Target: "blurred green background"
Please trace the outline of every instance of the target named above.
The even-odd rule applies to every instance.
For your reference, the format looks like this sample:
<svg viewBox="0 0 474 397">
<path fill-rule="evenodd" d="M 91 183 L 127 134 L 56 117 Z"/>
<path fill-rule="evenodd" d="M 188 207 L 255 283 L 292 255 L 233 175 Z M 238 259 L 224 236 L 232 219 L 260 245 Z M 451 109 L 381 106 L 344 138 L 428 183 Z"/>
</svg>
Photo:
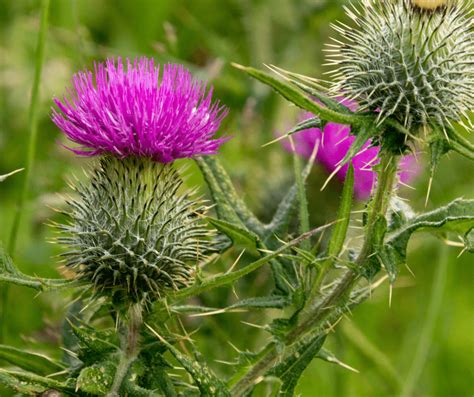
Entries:
<svg viewBox="0 0 474 397">
<path fill-rule="evenodd" d="M 60 207 L 65 199 L 56 193 L 68 193 L 67 179 L 91 162 L 87 159 L 79 159 L 57 144 L 65 141 L 49 118 L 53 95 L 62 95 L 73 73 L 109 56 L 133 57 L 143 55 L 152 56 L 160 62 L 178 62 L 186 64 L 196 75 L 211 82 L 215 88 L 215 96 L 230 108 L 230 114 L 222 126 L 222 132 L 234 138 L 224 146 L 220 157 L 245 199 L 263 218 L 268 217 L 292 176 L 291 156 L 277 144 L 262 148 L 277 132 L 293 126 L 297 111 L 265 87 L 253 81 L 231 66 L 230 61 L 263 68 L 264 62 L 316 77 L 325 77 L 323 48 L 331 33 L 330 22 L 344 18 L 342 0 L 53 0 L 50 7 L 50 19 L 40 91 L 39 136 L 31 190 L 23 217 L 15 257 L 20 268 L 29 274 L 58 276 L 58 254 L 61 248 L 47 242 L 55 233 L 46 223 L 57 217 L 52 208 Z M 302 378 L 298 390 L 302 396 L 397 396 L 393 371 L 403 383 L 412 374 L 415 352 L 421 343 L 427 346 L 426 361 L 421 362 L 413 396 L 473 396 L 474 389 L 473 259 L 456 247 L 442 248 L 439 240 L 423 235 L 411 241 L 408 262 L 414 276 L 405 268 L 394 287 L 391 308 L 388 304 L 388 286 L 383 286 L 363 305 L 355 310 L 351 319 L 355 329 L 346 318 L 328 344 L 341 360 L 360 371 L 355 373 L 315 359 Z M 28 111 L 34 68 L 40 4 L 35 0 L 1 0 L 0 8 L 0 175 L 25 165 L 28 132 Z M 33 291 L 11 287 L 7 324 L 1 324 L 6 330 L 6 342 L 27 349 L 41 349 L 58 353 L 59 329 L 66 304 L 63 297 L 53 294 L 36 295 Z M 199 342 L 207 356 L 223 360 L 231 358 L 232 350 L 225 340 L 244 350 L 250 335 L 255 340 L 256 329 L 241 324 L 238 313 L 212 317 L 213 333 L 204 325 Z M 454 154 L 442 160 L 433 185 L 428 208 L 439 206 L 459 196 L 473 197 L 473 167 L 469 162 Z M 341 186 L 334 180 L 325 191 L 319 192 L 327 174 L 316 166 L 310 178 L 308 191 L 312 220 L 316 226 L 334 218 Z M 0 241 L 7 242 L 23 176 L 18 174 L 0 185 Z M 448 260 L 445 284 L 435 295 L 442 300 L 432 334 L 424 331 L 434 277 L 444 257 Z M 423 171 L 414 184 L 415 190 L 402 188 L 400 192 L 416 210 L 423 210 L 428 180 L 427 172 Z M 267 274 L 263 271 L 246 287 L 245 294 L 251 295 Z M 191 168 L 188 182 L 203 185 L 197 172 Z M 262 312 L 248 316 L 253 322 L 262 323 Z M 426 160 L 422 153 L 419 161 L 425 169 Z M 9 393 L 0 389 L 1 397 Z M 215 343 L 223 348 L 216 352 Z"/>
</svg>

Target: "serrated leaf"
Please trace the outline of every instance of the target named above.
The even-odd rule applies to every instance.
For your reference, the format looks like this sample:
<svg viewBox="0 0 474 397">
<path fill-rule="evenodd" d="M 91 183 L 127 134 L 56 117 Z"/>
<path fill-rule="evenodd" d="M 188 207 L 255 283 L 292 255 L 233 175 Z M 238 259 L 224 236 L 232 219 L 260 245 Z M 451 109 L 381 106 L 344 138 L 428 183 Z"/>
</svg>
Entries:
<svg viewBox="0 0 474 397">
<path fill-rule="evenodd" d="M 465 249 L 467 252 L 474 253 L 474 228 L 472 229 L 471 229 L 465 234 L 463 238 L 465 247 Z"/>
<path fill-rule="evenodd" d="M 225 221 L 236 224 L 242 223 L 248 229 L 259 235 L 263 234 L 263 225 L 251 211 L 238 195 L 228 175 L 217 158 L 209 156 L 199 157 L 196 161 L 202 172 L 215 202 L 219 218 Z"/>
<path fill-rule="evenodd" d="M 270 69 L 290 82 L 298 87 L 308 94 L 315 98 L 330 109 L 344 113 L 352 113 L 351 109 L 345 106 L 341 103 L 334 100 L 321 93 L 327 90 L 313 78 L 282 69 L 273 65 L 269 67 Z"/>
<path fill-rule="evenodd" d="M 207 217 L 208 222 L 212 225 L 218 230 L 225 234 L 232 240 L 235 245 L 240 245 L 254 249 L 258 249 L 260 239 L 256 234 L 248 230 L 246 230 L 234 224 L 227 221 L 218 219 L 211 217 Z"/>
<path fill-rule="evenodd" d="M 158 349 L 150 347 L 144 348 L 140 354 L 139 360 L 144 367 L 144 372 L 140 377 L 140 384 L 148 389 L 161 390 L 164 394 L 165 397 L 176 397 L 177 395 L 172 381 L 166 370 L 172 369 L 172 366 L 166 362 L 161 353 L 161 349 L 165 349 L 161 344 Z"/>
<path fill-rule="evenodd" d="M 325 107 L 321 106 L 308 97 L 308 95 L 287 82 L 283 82 L 264 72 L 250 67 L 246 67 L 238 64 L 233 64 L 233 66 L 245 72 L 251 76 L 272 88 L 283 97 L 297 106 L 319 116 L 323 120 L 331 121 L 343 124 L 355 125 L 360 123 L 360 118 L 356 116 L 341 112 Z"/>
<path fill-rule="evenodd" d="M 0 245 L 0 283 L 5 282 L 31 288 L 40 291 L 46 291 L 63 289 L 65 288 L 79 286 L 79 285 L 75 280 L 55 279 L 48 279 L 37 277 L 28 276 L 21 272 L 14 264 L 9 255 L 5 252 L 4 248 Z"/>
<path fill-rule="evenodd" d="M 202 397 L 230 397 L 230 393 L 226 386 L 212 371 L 206 364 L 192 359 L 182 353 L 164 339 L 149 326 L 147 325 L 148 328 L 167 347 L 169 351 L 174 357 L 183 367 L 193 379 L 200 392 Z"/>
<path fill-rule="evenodd" d="M 305 343 L 298 343 L 298 344 L 293 353 L 286 357 L 277 365 L 273 369 L 269 371 L 268 375 L 280 378 L 283 381 L 278 394 L 279 397 L 292 397 L 294 393 L 294 390 L 302 374 L 318 352 L 322 346 L 326 337 L 325 335 L 317 335 Z"/>
<path fill-rule="evenodd" d="M 13 171 L 7 174 L 1 175 L 0 176 L 0 182 L 2 182 L 4 181 L 9 177 L 24 170 L 24 168 L 22 168 Z"/>
<path fill-rule="evenodd" d="M 377 252 L 377 256 L 391 277 L 392 283 L 400 265 L 405 263 L 407 246 L 410 238 L 414 232 L 423 231 L 435 233 L 452 232 L 463 234 L 474 228 L 474 200 L 457 199 L 445 206 L 423 214 L 414 217 L 399 228 L 388 233 L 385 238 L 383 246 Z"/>
<path fill-rule="evenodd" d="M 415 213 L 408 203 L 396 196 L 392 196 L 390 200 L 389 207 L 387 213 L 387 231 L 392 231 L 399 228 L 405 224 L 412 219 L 415 215 Z"/>
<path fill-rule="evenodd" d="M 29 372 L 13 371 L 2 369 L 0 367 L 0 382 L 15 389 L 15 383 L 19 382 L 21 386 L 25 386 L 24 393 L 29 389 L 37 388 L 40 391 L 44 391 L 48 389 L 56 390 L 64 393 L 70 396 L 85 396 L 85 394 L 81 392 L 76 392 L 72 386 L 72 385 L 66 382 L 61 382 L 51 378 L 45 377 Z"/>
<path fill-rule="evenodd" d="M 208 290 L 229 284 L 254 271 L 261 267 L 275 258 L 276 258 L 287 249 L 296 245 L 315 234 L 324 230 L 331 225 L 325 225 L 314 229 L 302 235 L 283 245 L 271 253 L 240 269 L 232 272 L 214 276 L 201 281 L 201 282 L 191 286 L 179 290 L 174 293 L 173 298 L 182 299 L 191 296 L 200 294 Z"/>
<path fill-rule="evenodd" d="M 71 323 L 71 328 L 74 334 L 78 338 L 79 344 L 79 351 L 77 352 L 79 359 L 88 365 L 98 361 L 102 361 L 107 356 L 118 349 L 119 343 L 117 333 L 114 329 L 104 330 L 97 330 L 84 325 L 75 325 Z"/>
<path fill-rule="evenodd" d="M 13 365 L 25 370 L 33 372 L 39 375 L 47 375 L 61 371 L 65 369 L 64 365 L 41 354 L 29 352 L 5 345 L 0 345 L 0 359 L 8 362 Z"/>
<path fill-rule="evenodd" d="M 112 387 L 116 370 L 116 363 L 108 360 L 101 363 L 97 363 L 82 369 L 77 379 L 77 389 L 95 396 L 105 396 L 110 389 Z"/>
<path fill-rule="evenodd" d="M 47 390 L 47 387 L 40 385 L 32 383 L 21 381 L 8 373 L 3 371 L 0 368 L 0 384 L 6 387 L 24 395 L 36 396 L 41 393 Z"/>
</svg>

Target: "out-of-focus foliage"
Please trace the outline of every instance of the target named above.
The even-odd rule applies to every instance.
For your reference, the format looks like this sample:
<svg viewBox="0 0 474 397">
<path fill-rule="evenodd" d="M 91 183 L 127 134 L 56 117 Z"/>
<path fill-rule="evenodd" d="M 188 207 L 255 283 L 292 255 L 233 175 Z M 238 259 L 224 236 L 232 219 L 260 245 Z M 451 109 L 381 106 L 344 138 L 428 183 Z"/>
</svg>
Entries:
<svg viewBox="0 0 474 397">
<path fill-rule="evenodd" d="M 55 193 L 69 192 L 66 183 L 74 174 L 81 178 L 81 167 L 87 167 L 89 160 L 76 158 L 57 144 L 64 140 L 49 118 L 52 96 L 63 92 L 72 73 L 108 56 L 154 56 L 158 62 L 183 62 L 200 77 L 210 80 L 215 85 L 215 95 L 232 109 L 222 128 L 223 133 L 235 137 L 223 149 L 221 158 L 239 189 L 262 218 L 269 217 L 292 179 L 291 156 L 277 144 L 262 148 L 263 144 L 295 124 L 297 111 L 268 89 L 230 66 L 230 61 L 262 68 L 262 63 L 275 64 L 285 69 L 321 78 L 326 70 L 322 49 L 331 31 L 328 23 L 342 17 L 342 0 L 160 0 L 115 1 L 99 0 L 55 0 L 51 2 L 50 19 L 41 89 L 39 141 L 32 189 L 18 239 L 16 262 L 24 273 L 52 277 L 65 272 L 55 257 L 61 249 L 46 242 L 55 232 L 44 224 L 51 219 L 60 220 L 52 208 L 62 208 L 65 199 Z M 359 370 L 358 374 L 314 360 L 303 376 L 297 390 L 304 396 L 373 396 L 390 395 L 391 383 L 405 379 L 412 362 L 414 349 L 419 344 L 420 324 L 425 317 L 437 261 L 439 242 L 420 234 L 409 244 L 408 263 L 416 278 L 404 267 L 394 287 L 392 305 L 388 309 L 388 288 L 383 287 L 366 303 L 353 312 L 353 322 L 365 333 L 365 338 L 382 351 L 398 375 L 387 378 L 386 373 L 351 327 L 328 338 L 327 345 L 342 361 Z M 30 89 L 33 77 L 36 37 L 39 25 L 39 1 L 30 0 L 3 0 L 0 6 L 0 176 L 24 166 Z M 421 396 L 460 396 L 472 393 L 473 342 L 472 291 L 473 269 L 466 255 L 457 258 L 460 249 L 452 246 L 449 250 L 448 280 L 444 292 L 441 315 L 436 324 L 428 361 L 420 379 Z M 6 342 L 21 349 L 36 347 L 56 352 L 65 309 L 58 292 L 43 294 L 35 298 L 36 291 L 15 287 L 10 290 L 9 323 L 0 325 L 6 329 Z M 208 360 L 229 360 L 234 350 L 227 342 L 231 339 L 237 348 L 245 349 L 255 330 L 240 322 L 241 317 L 228 312 L 219 316 L 186 318 L 187 329 L 202 328 L 195 341 Z M 473 174 L 469 162 L 454 154 L 442 159 L 437 169 L 427 210 L 440 206 L 460 196 L 472 196 Z M 320 193 L 320 188 L 327 176 L 322 168 L 315 167 L 307 182 L 311 223 L 317 225 L 333 220 L 342 186 L 334 180 Z M 0 240 L 7 241 L 21 181 L 20 175 L 12 175 L 0 185 Z M 414 208 L 423 209 L 428 180 L 428 170 L 419 177 L 414 190 L 401 187 L 401 196 L 409 199 Z M 263 269 L 238 286 L 236 293 L 242 297 L 258 295 L 270 274 Z M 221 289 L 200 298 L 202 306 L 219 307 L 232 299 L 232 292 Z M 203 184 L 199 173 L 193 167 L 187 172 L 189 184 Z M 261 323 L 260 312 L 252 311 L 245 320 L 250 323 Z M 216 263 L 217 269 L 224 270 L 233 257 Z M 251 259 L 244 254 L 242 261 L 247 264 Z M 424 155 L 420 153 L 420 162 L 427 163 Z"/>
</svg>

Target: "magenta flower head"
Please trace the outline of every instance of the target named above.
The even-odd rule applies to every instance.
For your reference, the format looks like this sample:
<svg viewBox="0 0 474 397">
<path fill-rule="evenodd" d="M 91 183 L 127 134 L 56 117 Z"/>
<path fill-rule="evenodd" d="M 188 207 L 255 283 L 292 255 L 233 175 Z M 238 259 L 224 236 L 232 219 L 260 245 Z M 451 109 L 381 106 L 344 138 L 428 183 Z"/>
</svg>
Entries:
<svg viewBox="0 0 474 397">
<path fill-rule="evenodd" d="M 215 154 L 219 147 L 227 138 L 212 139 L 228 111 L 217 102 L 212 102 L 212 87 L 207 91 L 205 83 L 193 78 L 189 71 L 180 65 L 168 64 L 163 66 L 160 74 L 160 66 L 155 64 L 153 60 L 143 57 L 132 62 L 128 59 L 124 62 L 120 59 L 109 59 L 104 63 L 95 64 L 94 72 L 85 71 L 75 74 L 72 81 L 72 89 L 68 90 L 68 97 L 53 99 L 59 110 L 53 109 L 52 121 L 74 142 L 81 146 L 77 148 L 67 148 L 77 154 L 91 156 L 109 153 L 120 158 L 132 156 L 139 157 L 148 157 L 158 162 L 167 163 L 176 159 L 202 155 Z"/>
<path fill-rule="evenodd" d="M 336 170 L 340 162 L 345 156 L 354 140 L 356 136 L 350 135 L 350 126 L 328 122 L 322 130 L 318 128 L 310 128 L 297 133 L 292 136 L 295 152 L 305 157 L 309 158 L 315 146 L 318 145 L 318 149 L 316 157 L 316 161 L 323 165 L 330 174 Z M 359 152 L 352 158 L 352 162 L 354 169 L 354 191 L 357 198 L 362 200 L 366 199 L 370 196 L 376 180 L 376 172 L 372 169 L 379 161 L 378 156 L 380 148 L 368 141 Z M 408 155 L 403 157 L 400 163 L 399 179 L 403 183 L 409 183 L 417 175 L 419 168 L 413 155 Z M 335 176 L 341 181 L 344 181 L 349 164 L 346 164 L 337 171 Z M 314 117 L 314 115 L 306 112 L 302 116 L 302 121 Z M 343 104 L 355 110 L 354 104 L 344 100 Z M 286 149 L 291 150 L 291 146 L 286 139 L 284 145 Z"/>
</svg>

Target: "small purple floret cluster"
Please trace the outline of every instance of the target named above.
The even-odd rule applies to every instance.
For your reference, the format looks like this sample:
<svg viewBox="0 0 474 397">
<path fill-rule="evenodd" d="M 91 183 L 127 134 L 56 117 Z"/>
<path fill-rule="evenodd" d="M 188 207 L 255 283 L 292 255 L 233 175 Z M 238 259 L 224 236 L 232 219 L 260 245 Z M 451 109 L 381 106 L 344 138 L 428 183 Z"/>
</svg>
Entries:
<svg viewBox="0 0 474 397">
<path fill-rule="evenodd" d="M 67 148 L 77 154 L 91 156 L 107 153 L 123 158 L 130 156 L 148 157 L 158 162 L 167 163 L 179 158 L 185 158 L 201 155 L 215 154 L 220 146 L 227 138 L 213 139 L 228 109 L 217 102 L 212 102 L 212 87 L 207 91 L 205 83 L 193 78 L 189 71 L 180 65 L 170 64 L 164 65 L 160 74 L 160 66 L 155 64 L 153 59 L 143 58 L 123 61 L 119 58 L 96 64 L 93 72 L 86 71 L 75 74 L 72 81 L 72 88 L 62 100 L 55 97 L 54 101 L 58 108 L 53 110 L 52 120 L 74 142 L 81 145 L 77 148 Z"/>
<path fill-rule="evenodd" d="M 292 136 L 295 152 L 309 159 L 316 144 L 319 145 L 316 157 L 316 161 L 323 165 L 329 173 L 335 171 L 341 161 L 345 156 L 356 137 L 350 134 L 351 129 L 350 126 L 329 122 L 322 130 L 318 128 L 311 128 L 297 133 Z M 370 196 L 376 180 L 376 173 L 372 167 L 380 162 L 378 156 L 380 149 L 378 146 L 372 146 L 369 140 L 363 147 L 360 152 L 352 158 L 352 162 L 354 169 L 354 191 L 357 198 L 362 200 L 366 199 Z M 402 183 L 407 183 L 411 182 L 420 170 L 414 155 L 407 155 L 401 159 L 399 167 L 399 178 Z M 344 181 L 349 164 L 346 164 L 337 171 L 335 176 L 341 181 Z M 347 101 L 343 100 L 341 102 L 347 106 L 355 110 L 356 105 Z M 304 113 L 301 120 L 305 120 L 315 116 L 310 113 Z M 287 149 L 291 150 L 290 144 L 286 141 L 284 144 Z"/>
</svg>

